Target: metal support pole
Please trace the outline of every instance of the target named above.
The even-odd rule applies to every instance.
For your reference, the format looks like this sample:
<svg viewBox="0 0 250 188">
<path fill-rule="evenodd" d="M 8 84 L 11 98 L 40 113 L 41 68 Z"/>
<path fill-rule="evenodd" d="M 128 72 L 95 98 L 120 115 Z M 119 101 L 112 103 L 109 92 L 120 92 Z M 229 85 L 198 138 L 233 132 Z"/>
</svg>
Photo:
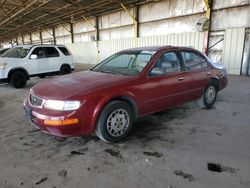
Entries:
<svg viewBox="0 0 250 188">
<path fill-rule="evenodd" d="M 24 45 L 24 39 L 23 35 L 21 36 L 22 40 L 22 44 Z"/>
<path fill-rule="evenodd" d="M 55 32 L 55 28 L 53 26 L 52 30 L 53 40 L 54 46 L 56 43 L 56 39 Z"/>
<path fill-rule="evenodd" d="M 42 32 L 41 31 L 39 32 L 40 40 L 41 44 L 43 44 Z"/>
<path fill-rule="evenodd" d="M 70 23 L 70 29 L 71 39 L 71 43 L 74 43 L 74 32 L 73 23 Z"/>
<path fill-rule="evenodd" d="M 138 20 L 137 22 L 139 15 L 139 11 L 138 7 L 139 9 L 138 5 L 135 10 L 135 16 L 131 14 L 127 8 L 125 7 L 123 3 L 120 4 L 121 6 L 130 17 L 132 18 L 134 26 L 134 34 L 135 42 L 135 46 L 137 46 L 137 39 L 139 35 L 139 33 Z"/>
<path fill-rule="evenodd" d="M 32 34 L 30 32 L 29 36 L 30 34 L 30 43 L 33 44 L 32 38 Z"/>
<path fill-rule="evenodd" d="M 138 4 L 135 8 L 135 20 L 136 18 L 135 28 L 136 32 L 135 30 L 135 36 L 137 39 L 140 35 L 140 30 L 139 32 L 140 27 L 139 22 L 140 18 L 139 20 L 139 8 L 140 8 Z"/>
<path fill-rule="evenodd" d="M 100 40 L 99 35 L 99 18 L 97 17 L 95 17 L 95 22 L 96 36 L 96 41 L 99 41 Z"/>
<path fill-rule="evenodd" d="M 211 29 L 211 25 L 212 19 L 211 21 L 212 10 L 213 4 L 213 0 L 204 0 L 204 2 L 206 6 L 206 17 L 209 21 L 209 26 L 207 31 L 205 31 L 205 40 L 204 42 L 205 54 L 208 55 L 209 49 L 209 38 L 211 37 L 209 37 Z"/>
</svg>

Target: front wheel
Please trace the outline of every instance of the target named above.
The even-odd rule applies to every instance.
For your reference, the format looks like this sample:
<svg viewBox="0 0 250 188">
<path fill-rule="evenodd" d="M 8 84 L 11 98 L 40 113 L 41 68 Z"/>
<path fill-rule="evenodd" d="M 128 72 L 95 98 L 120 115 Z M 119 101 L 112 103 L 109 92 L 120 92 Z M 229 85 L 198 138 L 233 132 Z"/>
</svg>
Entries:
<svg viewBox="0 0 250 188">
<path fill-rule="evenodd" d="M 17 71 L 13 73 L 10 78 L 10 84 L 15 88 L 21 88 L 25 87 L 27 80 L 26 74 L 20 71 Z"/>
<path fill-rule="evenodd" d="M 117 142 L 124 138 L 128 133 L 132 126 L 134 119 L 134 115 L 130 106 L 128 103 L 121 101 L 116 100 L 108 103 L 103 109 L 100 114 L 97 122 L 96 131 L 96 135 L 101 139 L 106 142 L 112 143 Z"/>
<path fill-rule="evenodd" d="M 215 84 L 214 83 L 210 83 L 205 89 L 202 97 L 198 102 L 199 106 L 201 106 L 203 108 L 210 109 L 213 105 L 216 99 L 217 95 L 217 91 L 216 87 L 217 88 Z"/>
</svg>

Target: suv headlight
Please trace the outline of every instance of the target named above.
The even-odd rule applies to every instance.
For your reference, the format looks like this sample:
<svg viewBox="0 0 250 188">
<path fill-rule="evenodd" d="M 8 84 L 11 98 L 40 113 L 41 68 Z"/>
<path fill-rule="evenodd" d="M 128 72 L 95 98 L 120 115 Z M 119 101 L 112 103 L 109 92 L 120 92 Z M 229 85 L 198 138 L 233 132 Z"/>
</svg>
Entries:
<svg viewBox="0 0 250 188">
<path fill-rule="evenodd" d="M 79 109 L 80 105 L 80 101 L 69 101 L 53 100 L 47 100 L 44 105 L 44 108 L 53 110 L 64 111 L 76 110 Z"/>
<path fill-rule="evenodd" d="M 7 66 L 8 64 L 6 62 L 2 62 L 1 64 L 0 62 L 0 69 L 4 70 Z"/>
</svg>

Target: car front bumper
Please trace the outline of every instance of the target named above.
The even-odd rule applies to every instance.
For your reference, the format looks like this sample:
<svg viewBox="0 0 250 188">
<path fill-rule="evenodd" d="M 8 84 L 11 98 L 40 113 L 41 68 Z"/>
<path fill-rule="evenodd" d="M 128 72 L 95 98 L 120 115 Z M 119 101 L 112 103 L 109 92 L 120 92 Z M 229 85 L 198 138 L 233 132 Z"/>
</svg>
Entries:
<svg viewBox="0 0 250 188">
<path fill-rule="evenodd" d="M 7 77 L 6 79 L 4 70 L 0 69 L 0 82 L 7 82 Z"/>
<path fill-rule="evenodd" d="M 80 117 L 78 111 L 60 112 L 56 111 L 58 112 L 42 109 L 44 108 L 37 108 L 30 105 L 28 98 L 27 100 L 26 98 L 23 104 L 26 116 L 31 124 L 36 128 L 41 130 L 41 131 L 54 135 L 62 137 L 77 136 L 84 135 L 82 126 L 84 119 L 82 118 L 78 118 Z M 74 123 L 75 122 L 65 125 L 53 123 L 53 125 L 49 124 L 51 125 L 46 124 L 46 121 L 59 122 L 72 120 L 73 119 L 78 119 L 78 121 Z"/>
</svg>

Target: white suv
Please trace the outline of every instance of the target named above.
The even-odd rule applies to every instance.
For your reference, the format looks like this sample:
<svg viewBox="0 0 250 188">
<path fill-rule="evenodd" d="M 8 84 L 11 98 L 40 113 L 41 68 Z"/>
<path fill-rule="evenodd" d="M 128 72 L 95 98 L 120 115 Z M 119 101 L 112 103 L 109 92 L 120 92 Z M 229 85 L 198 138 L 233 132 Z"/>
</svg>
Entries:
<svg viewBox="0 0 250 188">
<path fill-rule="evenodd" d="M 0 81 L 9 82 L 13 87 L 17 88 L 21 88 L 25 87 L 27 80 L 34 76 L 38 76 L 42 78 L 48 75 L 63 74 L 69 74 L 74 69 L 73 58 L 70 52 L 65 46 L 61 45 L 22 45 L 24 46 L 19 46 L 11 48 L 5 52 L 0 56 Z"/>
</svg>

